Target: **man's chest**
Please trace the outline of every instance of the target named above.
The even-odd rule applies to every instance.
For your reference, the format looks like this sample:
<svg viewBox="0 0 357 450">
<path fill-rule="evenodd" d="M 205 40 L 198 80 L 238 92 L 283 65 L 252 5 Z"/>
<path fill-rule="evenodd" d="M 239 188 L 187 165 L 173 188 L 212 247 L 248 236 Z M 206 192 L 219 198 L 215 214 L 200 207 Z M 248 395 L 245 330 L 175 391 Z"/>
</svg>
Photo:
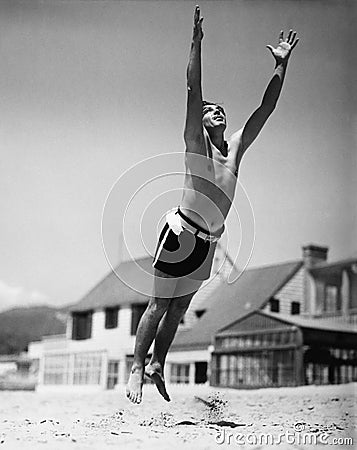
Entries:
<svg viewBox="0 0 357 450">
<path fill-rule="evenodd" d="M 206 155 L 190 154 L 186 154 L 186 177 L 188 177 L 190 188 L 201 192 L 211 197 L 217 198 L 224 197 L 232 200 L 237 182 L 237 177 L 235 173 L 236 169 L 236 162 L 233 154 L 228 151 L 227 157 L 222 155 L 217 149 L 212 148 Z"/>
</svg>

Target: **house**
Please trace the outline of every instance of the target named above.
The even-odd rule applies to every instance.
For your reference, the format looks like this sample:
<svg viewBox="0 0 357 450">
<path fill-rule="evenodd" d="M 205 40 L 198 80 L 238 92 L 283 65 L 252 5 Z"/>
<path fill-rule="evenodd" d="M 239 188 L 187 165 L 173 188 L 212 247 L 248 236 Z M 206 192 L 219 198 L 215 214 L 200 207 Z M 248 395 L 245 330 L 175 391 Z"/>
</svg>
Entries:
<svg viewBox="0 0 357 450">
<path fill-rule="evenodd" d="M 177 335 L 167 360 L 169 362 L 180 361 L 179 365 L 175 364 L 175 371 L 182 374 L 180 382 L 187 383 L 192 381 L 192 372 L 197 383 L 197 361 L 209 361 L 207 376 L 213 386 L 252 387 L 275 386 L 316 383 L 335 383 L 357 380 L 357 286 L 357 257 L 331 263 L 327 262 L 327 248 L 314 245 L 303 246 L 303 256 L 301 260 L 246 270 L 236 282 L 219 286 L 208 301 L 214 302 L 197 325 Z M 327 357 L 321 361 L 322 352 Z M 279 375 L 274 375 L 279 365 Z"/>
<path fill-rule="evenodd" d="M 66 334 L 45 337 L 39 342 L 34 342 L 29 345 L 29 357 L 40 360 L 38 390 L 55 389 L 59 390 L 74 387 L 78 390 L 85 389 L 113 389 L 115 385 L 125 383 L 132 363 L 137 326 L 149 300 L 148 296 L 138 292 L 128 286 L 135 284 L 144 286 L 143 291 L 150 292 L 153 271 L 151 256 L 121 263 L 72 307 L 67 321 Z M 230 264 L 227 260 L 220 273 L 203 287 L 192 302 L 179 329 L 190 328 L 199 318 L 198 311 L 203 300 L 222 279 L 224 271 Z M 213 263 L 218 267 L 221 263 L 219 250 Z"/>
<path fill-rule="evenodd" d="M 229 352 L 235 352 L 240 357 L 241 345 L 248 345 L 249 340 L 236 339 L 237 334 L 247 331 L 244 327 L 251 322 L 253 335 L 257 335 L 256 325 L 262 316 L 274 322 L 277 328 L 296 327 L 294 347 L 288 359 L 279 362 L 283 368 L 290 363 L 297 345 L 304 346 L 304 352 L 299 353 L 301 359 L 315 353 L 315 348 L 308 353 L 309 340 L 302 343 L 301 336 L 307 336 L 310 329 L 306 324 L 291 323 L 292 320 L 307 320 L 319 327 L 318 323 L 331 328 L 328 338 L 340 336 L 334 328 L 348 326 L 348 333 L 354 334 L 357 321 L 357 305 L 356 278 L 357 258 L 327 264 L 327 248 L 313 245 L 303 246 L 303 257 L 298 260 L 248 269 L 232 284 L 227 283 L 224 270 L 212 282 L 206 284 L 195 297 L 176 336 L 167 358 L 165 377 L 168 383 L 180 383 L 189 384 L 210 382 L 215 385 L 239 387 L 249 385 L 248 378 L 239 383 L 227 382 L 224 374 L 226 361 L 232 361 L 232 370 L 237 372 L 237 359 L 227 358 Z M 73 307 L 67 325 L 67 334 L 60 337 L 46 337 L 36 348 L 30 346 L 29 351 L 39 353 L 40 364 L 38 389 L 76 387 L 77 390 L 90 388 L 99 389 L 111 388 L 126 382 L 132 361 L 136 329 L 149 298 L 131 289 L 111 272 Z M 152 274 L 151 257 L 123 263 L 115 270 L 140 281 L 142 272 Z M 273 385 L 291 384 L 291 378 L 263 377 L 266 381 L 256 385 Z M 304 366 L 300 364 L 292 369 L 300 384 L 317 376 L 302 375 Z M 324 380 L 338 382 L 342 377 L 329 374 Z M 270 359 L 269 366 L 276 366 L 275 359 Z M 253 321 L 249 322 L 251 314 L 256 314 Z M 355 376 L 349 371 L 348 380 Z M 232 346 L 226 353 L 228 343 Z M 344 352 L 347 347 L 337 349 Z M 237 381 L 242 377 L 235 374 Z"/>
</svg>

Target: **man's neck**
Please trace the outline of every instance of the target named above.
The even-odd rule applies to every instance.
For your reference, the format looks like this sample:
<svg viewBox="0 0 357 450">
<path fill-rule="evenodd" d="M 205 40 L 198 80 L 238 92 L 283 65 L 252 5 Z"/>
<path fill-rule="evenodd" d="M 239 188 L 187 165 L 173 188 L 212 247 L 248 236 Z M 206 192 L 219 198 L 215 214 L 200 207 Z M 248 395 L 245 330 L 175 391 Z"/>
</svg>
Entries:
<svg viewBox="0 0 357 450">
<path fill-rule="evenodd" d="M 207 129 L 210 139 L 213 144 L 220 152 L 226 156 L 227 151 L 225 147 L 224 134 L 221 130 L 218 130 L 214 128 L 209 128 L 211 129 Z"/>
</svg>

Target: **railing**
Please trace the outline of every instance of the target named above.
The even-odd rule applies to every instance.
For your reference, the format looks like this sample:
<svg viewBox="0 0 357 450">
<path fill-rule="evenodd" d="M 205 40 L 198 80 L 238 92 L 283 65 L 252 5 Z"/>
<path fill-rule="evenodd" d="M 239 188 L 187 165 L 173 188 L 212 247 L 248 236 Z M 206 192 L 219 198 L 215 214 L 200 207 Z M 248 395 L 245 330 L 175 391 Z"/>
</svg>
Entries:
<svg viewBox="0 0 357 450">
<path fill-rule="evenodd" d="M 319 321 L 331 321 L 337 323 L 344 324 L 352 324 L 357 326 L 357 311 L 353 314 L 349 313 L 348 315 L 343 315 L 334 313 L 334 314 L 330 313 L 328 314 L 324 313 L 324 314 L 318 317 L 314 317 L 314 320 Z"/>
<path fill-rule="evenodd" d="M 42 337 L 42 341 L 50 341 L 55 340 L 64 339 L 66 338 L 66 334 L 62 333 L 64 334 L 47 335 L 46 335 Z"/>
</svg>

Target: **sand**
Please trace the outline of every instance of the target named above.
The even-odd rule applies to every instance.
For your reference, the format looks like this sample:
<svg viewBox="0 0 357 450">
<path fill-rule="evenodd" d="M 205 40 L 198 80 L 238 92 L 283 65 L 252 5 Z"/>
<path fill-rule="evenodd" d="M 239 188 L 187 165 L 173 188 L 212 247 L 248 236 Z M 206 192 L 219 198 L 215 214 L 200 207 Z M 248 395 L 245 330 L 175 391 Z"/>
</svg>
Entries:
<svg viewBox="0 0 357 450">
<path fill-rule="evenodd" d="M 242 448 L 257 449 L 274 447 L 279 449 L 290 448 L 357 448 L 356 431 L 356 400 L 354 395 L 357 384 L 334 386 L 308 386 L 293 388 L 246 390 L 218 389 L 207 387 L 170 386 L 172 402 L 168 403 L 159 397 L 154 386 L 146 386 L 142 405 L 133 405 L 124 397 L 122 386 L 119 390 L 80 394 L 67 393 L 57 394 L 30 392 L 0 392 L 0 449 L 105 449 L 109 448 L 142 449 L 193 449 Z M 211 407 L 201 401 L 197 397 L 210 402 Z M 333 439 L 340 439 L 337 444 L 333 446 Z M 346 439 L 354 440 L 353 445 Z"/>
</svg>

